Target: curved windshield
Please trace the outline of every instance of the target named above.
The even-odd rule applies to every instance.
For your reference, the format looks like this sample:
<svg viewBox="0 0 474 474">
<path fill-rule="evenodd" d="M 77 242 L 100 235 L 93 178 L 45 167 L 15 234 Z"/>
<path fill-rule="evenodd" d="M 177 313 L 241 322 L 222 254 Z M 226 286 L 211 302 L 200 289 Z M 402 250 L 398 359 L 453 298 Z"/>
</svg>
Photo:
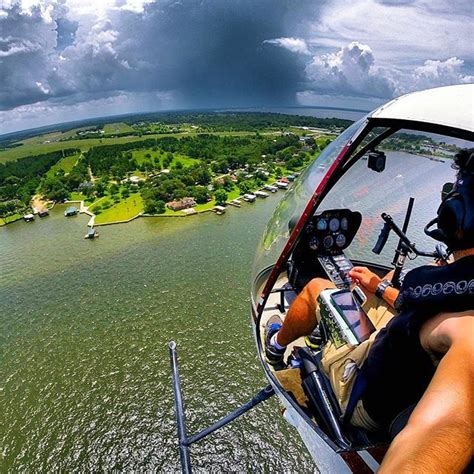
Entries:
<svg viewBox="0 0 474 474">
<path fill-rule="evenodd" d="M 376 149 L 385 153 L 386 159 L 385 169 L 379 173 L 368 168 L 368 155 L 362 158 L 337 182 L 321 203 L 317 211 L 332 209 L 348 208 L 362 214 L 362 224 L 352 244 L 345 252 L 349 258 L 390 266 L 395 254 L 398 238 L 392 233 L 381 255 L 376 255 L 372 251 L 384 222 L 381 217 L 382 212 L 389 214 L 397 225 L 402 228 L 410 196 L 415 199 L 407 234 L 409 238 L 420 250 L 433 251 L 437 242 L 427 236 L 423 230 L 425 225 L 436 216 L 441 199 L 441 191 L 445 183 L 455 181 L 455 171 L 452 167 L 454 153 L 461 148 L 472 147 L 472 143 L 439 135 L 403 130 L 383 141 Z M 428 258 L 422 261 L 417 258 L 416 264 L 407 260 L 406 267 L 428 263 Z"/>
<path fill-rule="evenodd" d="M 390 267 L 399 239 L 392 233 L 382 253 L 378 256 L 372 252 L 383 224 L 381 213 L 386 212 L 402 228 L 410 196 L 415 199 L 409 227 L 407 233 L 410 240 L 421 250 L 432 252 L 437 243 L 425 235 L 423 231 L 425 225 L 436 216 L 441 199 L 441 191 L 445 183 L 455 181 L 455 171 L 452 166 L 454 154 L 460 149 L 472 147 L 474 143 L 435 134 L 409 130 L 403 130 L 383 140 L 376 150 L 386 156 L 385 169 L 379 173 L 369 168 L 370 157 L 367 155 L 358 160 L 332 188 L 322 201 L 316 212 L 331 209 L 347 208 L 362 213 L 362 224 L 351 246 L 344 251 L 350 259 L 380 264 Z M 363 124 L 363 119 L 350 127 L 328 146 L 300 177 L 280 202 L 269 222 L 258 248 L 253 270 L 254 280 L 262 270 L 276 262 L 289 237 L 289 224 L 292 219 L 300 216 L 319 183 L 344 146 Z M 415 261 L 417 266 L 428 262 L 427 258 Z M 414 266 L 413 262 L 407 260 L 406 267 Z"/>
<path fill-rule="evenodd" d="M 343 148 L 354 134 L 365 124 L 365 117 L 349 127 L 324 149 L 321 153 L 298 178 L 290 189 L 281 200 L 267 226 L 263 236 L 257 248 L 253 269 L 253 280 L 264 268 L 275 263 L 282 251 L 289 237 L 289 223 L 291 219 L 299 217 L 322 179 Z"/>
</svg>

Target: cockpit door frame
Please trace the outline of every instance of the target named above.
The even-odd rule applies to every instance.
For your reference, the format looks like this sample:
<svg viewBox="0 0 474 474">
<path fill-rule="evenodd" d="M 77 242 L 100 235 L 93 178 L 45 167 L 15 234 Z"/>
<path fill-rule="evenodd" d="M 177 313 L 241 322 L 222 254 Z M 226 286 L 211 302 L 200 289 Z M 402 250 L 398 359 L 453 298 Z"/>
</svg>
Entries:
<svg viewBox="0 0 474 474">
<path fill-rule="evenodd" d="M 366 120 L 359 130 L 350 138 L 328 170 L 314 192 L 300 217 L 274 267 L 267 281 L 258 301 L 256 319 L 258 320 L 262 312 L 271 291 L 277 279 L 288 259 L 308 218 L 313 215 L 314 211 L 319 204 L 322 198 L 339 178 L 339 171 L 341 167 L 357 148 L 373 127 L 368 119 Z"/>
</svg>

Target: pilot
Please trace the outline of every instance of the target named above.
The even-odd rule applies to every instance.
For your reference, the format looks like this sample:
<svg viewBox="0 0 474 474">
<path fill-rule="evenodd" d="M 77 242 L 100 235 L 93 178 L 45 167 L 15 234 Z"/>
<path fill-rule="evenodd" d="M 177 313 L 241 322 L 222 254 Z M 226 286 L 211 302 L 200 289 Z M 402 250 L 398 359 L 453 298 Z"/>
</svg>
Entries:
<svg viewBox="0 0 474 474">
<path fill-rule="evenodd" d="M 474 455 L 474 149 L 460 151 L 455 157 L 453 165 L 457 170 L 457 180 L 452 189 L 443 199 L 435 219 L 426 226 L 425 233 L 446 244 L 452 253 L 453 261 L 443 266 L 426 265 L 406 273 L 400 292 L 390 285 L 390 274 L 382 279 L 365 267 L 354 267 L 349 275 L 364 291 L 368 299 L 364 308 L 376 329 L 369 339 L 356 346 L 347 345 L 337 348 L 329 340 L 323 348 L 322 366 L 329 378 L 335 395 L 346 418 L 354 425 L 370 431 L 388 431 L 394 420 L 405 411 L 408 421 L 392 442 L 379 472 L 413 472 L 420 469 L 424 472 L 462 472 Z M 271 318 L 267 327 L 265 355 L 268 362 L 276 366 L 282 363 L 286 346 L 300 337 L 310 335 L 319 323 L 318 297 L 322 290 L 334 287 L 329 280 L 315 278 L 306 285 L 293 302 L 283 322 Z"/>
</svg>

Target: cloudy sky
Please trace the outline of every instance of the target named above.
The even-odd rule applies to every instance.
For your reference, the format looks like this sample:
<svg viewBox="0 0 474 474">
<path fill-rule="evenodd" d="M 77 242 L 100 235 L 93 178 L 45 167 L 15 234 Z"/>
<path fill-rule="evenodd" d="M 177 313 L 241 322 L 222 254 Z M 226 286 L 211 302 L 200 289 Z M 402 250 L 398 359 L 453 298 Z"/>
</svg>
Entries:
<svg viewBox="0 0 474 474">
<path fill-rule="evenodd" d="M 0 0 L 0 133 L 90 117 L 163 109 L 302 105 L 341 106 L 370 109 L 392 97 L 411 91 L 448 84 L 474 82 L 474 2 L 470 0 Z"/>
</svg>

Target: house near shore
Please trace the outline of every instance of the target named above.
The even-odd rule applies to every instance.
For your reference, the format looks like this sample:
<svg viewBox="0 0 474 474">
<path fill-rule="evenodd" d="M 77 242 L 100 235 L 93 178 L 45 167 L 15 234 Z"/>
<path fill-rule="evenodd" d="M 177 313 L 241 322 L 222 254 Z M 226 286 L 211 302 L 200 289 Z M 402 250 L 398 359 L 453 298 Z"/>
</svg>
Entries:
<svg viewBox="0 0 474 474">
<path fill-rule="evenodd" d="M 129 177 L 128 180 L 132 185 L 137 185 L 141 182 L 139 181 L 143 181 L 143 179 L 139 177 L 134 175 Z"/>
<path fill-rule="evenodd" d="M 180 211 L 186 209 L 192 208 L 192 207 L 196 206 L 196 201 L 191 197 L 185 197 L 180 200 L 168 202 L 166 205 L 168 208 L 174 211 Z"/>
<path fill-rule="evenodd" d="M 79 184 L 78 189 L 80 191 L 82 191 L 86 189 L 93 188 L 94 184 L 92 181 L 84 181 Z"/>
</svg>

